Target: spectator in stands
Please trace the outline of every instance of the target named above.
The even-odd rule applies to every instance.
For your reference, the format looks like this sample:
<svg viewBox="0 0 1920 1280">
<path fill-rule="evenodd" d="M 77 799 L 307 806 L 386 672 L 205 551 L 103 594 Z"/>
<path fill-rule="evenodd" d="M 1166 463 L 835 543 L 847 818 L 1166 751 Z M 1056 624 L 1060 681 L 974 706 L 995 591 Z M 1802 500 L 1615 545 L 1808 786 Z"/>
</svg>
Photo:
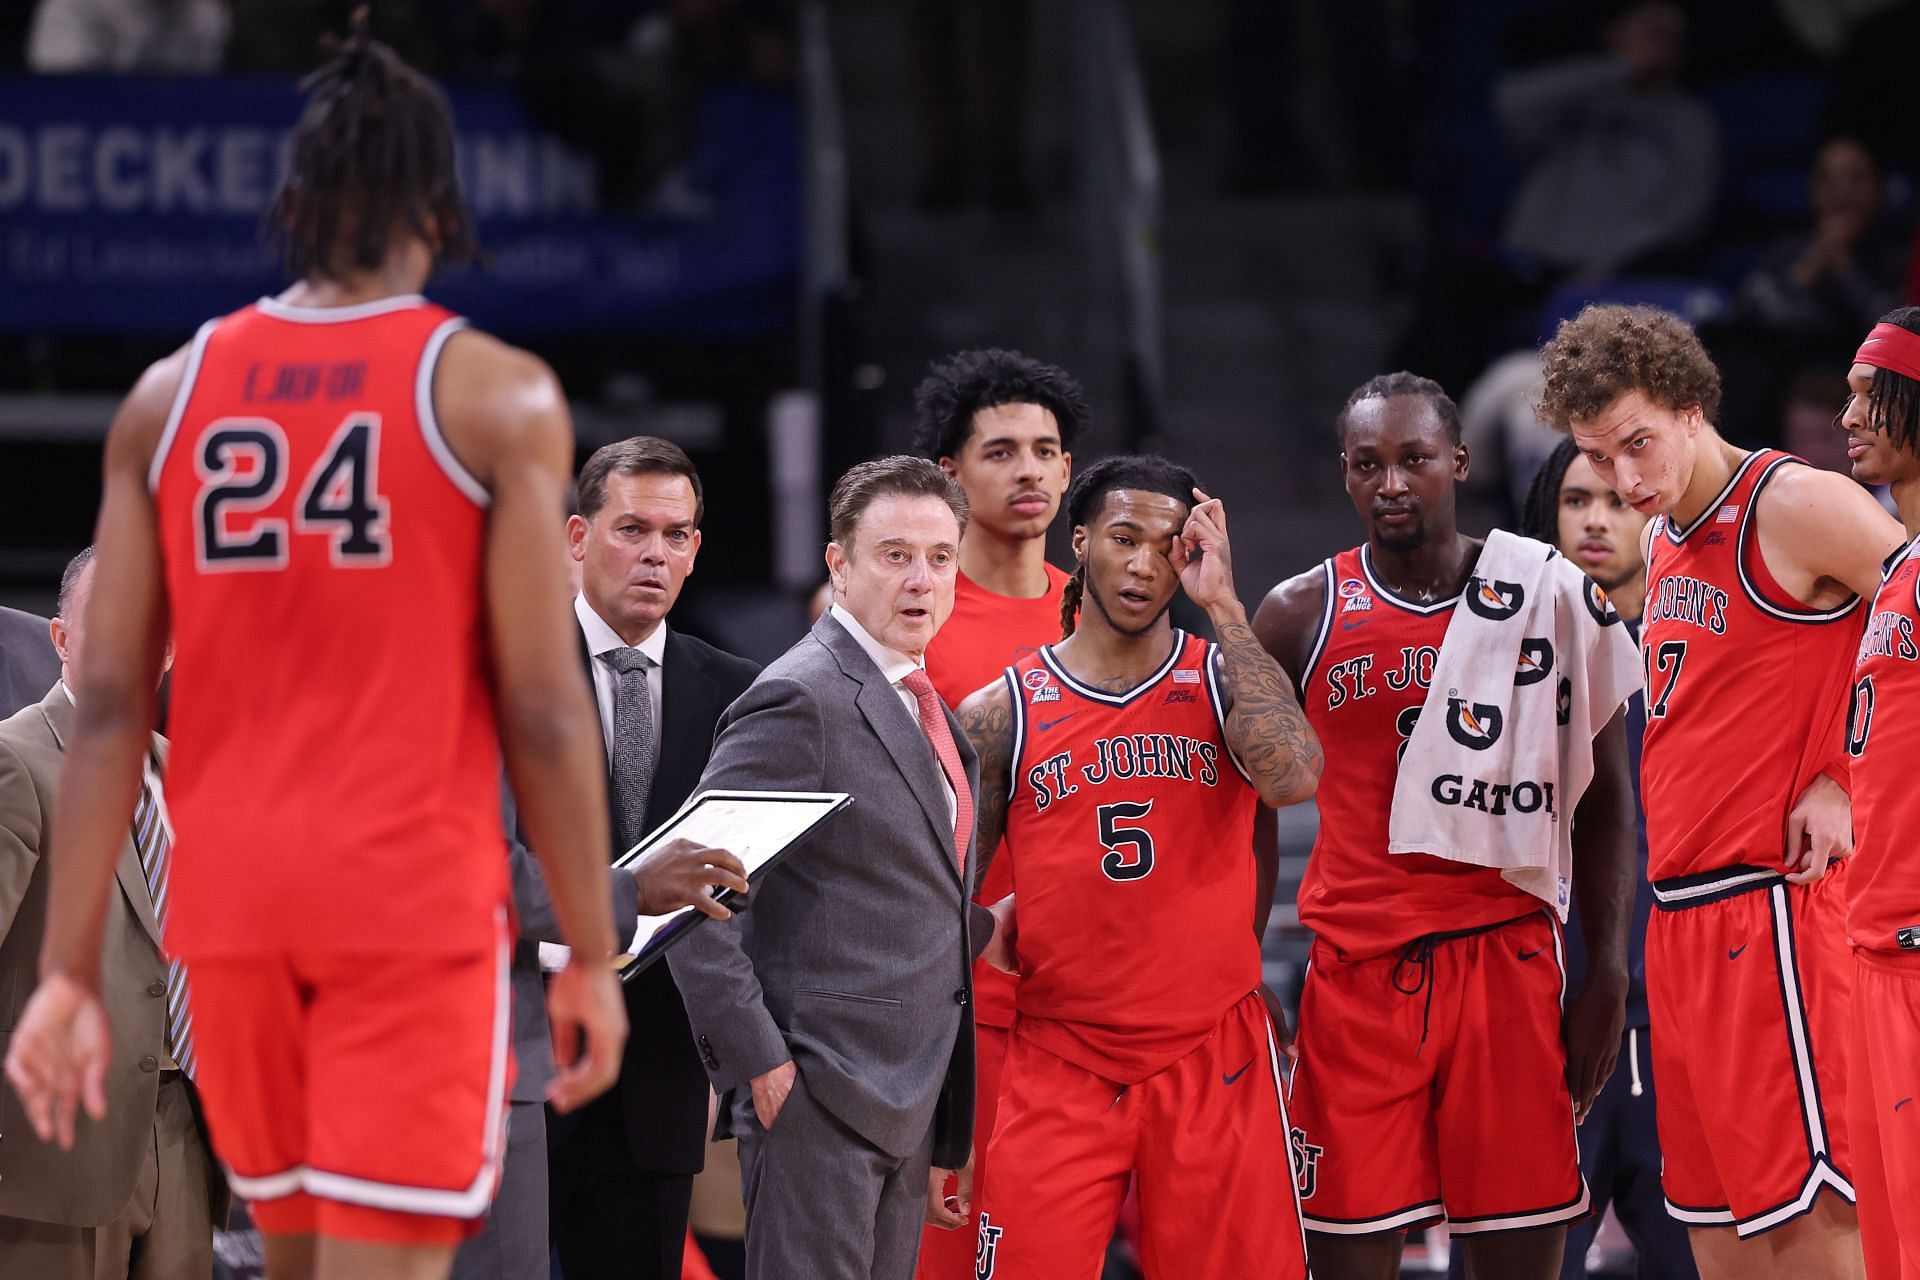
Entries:
<svg viewBox="0 0 1920 1280">
<path fill-rule="evenodd" d="M 1492 358 L 1534 338 L 1536 311 L 1554 288 L 1572 279 L 1596 282 L 1622 275 L 1668 273 L 1708 222 L 1719 185 L 1717 129 L 1710 111 L 1678 85 L 1686 51 L 1687 16 L 1673 0 L 1603 0 L 1599 50 L 1507 73 L 1494 86 L 1494 110 L 1524 171 L 1495 242 L 1443 248 L 1421 283 L 1414 316 L 1389 362 L 1423 370 L 1447 387 L 1469 385 Z M 1568 35 L 1565 16 L 1555 9 L 1532 42 L 1556 46 Z"/>
<path fill-rule="evenodd" d="M 1830 364 L 1809 369 L 1797 375 L 1788 386 L 1780 408 L 1779 421 L 1779 446 L 1815 466 L 1842 474 L 1852 474 L 1847 451 L 1848 438 L 1838 422 L 1838 415 L 1850 393 L 1844 378 L 1833 373 L 1836 367 Z"/>
<path fill-rule="evenodd" d="M 1900 301 L 1907 246 L 1882 223 L 1882 184 L 1874 154 L 1856 137 L 1833 137 L 1818 150 L 1809 181 L 1814 225 L 1779 239 L 1740 285 L 1726 317 L 1703 329 L 1703 337 L 1724 372 L 1728 393 L 1722 407 L 1727 421 L 1765 430 L 1789 396 L 1789 386 L 1804 370 L 1843 367 L 1861 332 Z M 1826 399 L 1825 421 L 1830 422 L 1844 393 Z"/>
<path fill-rule="evenodd" d="M 226 0 L 40 0 L 29 36 L 26 59 L 31 70 L 41 73 L 210 73 L 220 68 L 232 18 Z"/>
<path fill-rule="evenodd" d="M 1855 137 L 1834 137 L 1817 152 L 1810 179 L 1813 227 L 1781 238 L 1740 285 L 1732 309 L 1733 322 L 1759 326 L 1779 336 L 1841 347 L 1899 302 L 1907 247 L 1881 227 L 1883 189 L 1879 165 L 1865 144 Z"/>
<path fill-rule="evenodd" d="M 1605 52 L 1506 75 L 1495 87 L 1495 104 L 1501 123 L 1527 167 L 1502 233 L 1508 248 L 1551 274 L 1605 277 L 1642 266 L 1686 245 L 1704 229 L 1717 192 L 1717 130 L 1708 109 L 1678 86 L 1685 53 L 1686 17 L 1679 5 L 1663 0 L 1616 1 L 1603 29 Z"/>
</svg>

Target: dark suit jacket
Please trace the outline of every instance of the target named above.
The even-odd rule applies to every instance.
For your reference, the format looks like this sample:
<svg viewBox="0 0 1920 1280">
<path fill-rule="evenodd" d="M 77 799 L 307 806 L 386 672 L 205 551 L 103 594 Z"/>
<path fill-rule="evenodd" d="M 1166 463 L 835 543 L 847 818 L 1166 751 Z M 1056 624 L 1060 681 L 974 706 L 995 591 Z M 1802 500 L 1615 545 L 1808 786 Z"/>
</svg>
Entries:
<svg viewBox="0 0 1920 1280">
<path fill-rule="evenodd" d="M 971 1147 L 974 1099 L 974 1027 L 971 1012 L 972 928 L 939 766 L 917 720 L 854 637 L 829 614 L 765 672 L 725 715 L 700 788 L 847 792 L 855 803 L 797 848 L 756 886 L 750 908 L 727 922 L 705 922 L 668 954 L 715 1088 L 729 1095 L 791 1057 L 811 1098 L 872 1146 L 897 1158 L 911 1156 L 932 1134 L 935 1165 L 952 1168 L 963 1164 Z M 977 798 L 979 764 L 950 710 L 946 717 Z M 722 1107 L 722 1137 L 732 1108 Z"/>
<path fill-rule="evenodd" d="M 165 965 L 150 897 L 130 829 L 116 865 L 117 889 L 111 896 L 104 936 L 102 996 L 111 1028 L 112 1056 L 106 1079 L 107 1116 L 98 1123 L 81 1114 L 72 1153 L 37 1141 L 10 1086 L 0 1088 L 0 1216 L 74 1227 L 98 1227 L 114 1219 L 130 1202 L 153 1134 L 160 1065 L 165 1056 Z M 75 708 L 57 682 L 39 701 L 0 722 L 0 1028 L 13 1028 L 37 983 L 37 965 L 45 931 L 49 862 L 57 856 L 48 829 Z M 217 1163 L 209 1154 L 212 1227 L 225 1224 L 229 1194 Z M 0 1029 L 0 1055 L 4 1055 L 9 1035 Z M 154 737 L 155 752 L 164 752 L 164 740 Z"/>
<path fill-rule="evenodd" d="M 704 1165 L 707 1080 L 694 1044 L 684 1005 L 666 964 L 659 964 L 625 985 L 630 1028 L 620 1080 L 615 1087 L 634 1167 L 654 1173 L 692 1175 Z M 665 821 L 693 794 L 710 753 L 715 727 L 723 711 L 754 680 L 758 666 L 674 629 L 669 625 L 663 658 L 660 750 L 644 826 L 649 830 Z M 560 941 L 549 898 L 517 821 L 510 828 L 521 939 L 515 958 L 516 1054 L 522 1066 L 514 1100 L 538 1100 L 553 1069 L 537 966 L 537 940 Z M 632 937 L 636 897 L 630 873 L 615 876 L 615 908 L 623 945 Z M 557 1149 L 584 1113 L 549 1119 Z"/>
<path fill-rule="evenodd" d="M 50 637 L 47 618 L 0 606 L 0 719 L 11 715 L 17 710 L 39 702 L 60 677 L 61 664 Z"/>
</svg>

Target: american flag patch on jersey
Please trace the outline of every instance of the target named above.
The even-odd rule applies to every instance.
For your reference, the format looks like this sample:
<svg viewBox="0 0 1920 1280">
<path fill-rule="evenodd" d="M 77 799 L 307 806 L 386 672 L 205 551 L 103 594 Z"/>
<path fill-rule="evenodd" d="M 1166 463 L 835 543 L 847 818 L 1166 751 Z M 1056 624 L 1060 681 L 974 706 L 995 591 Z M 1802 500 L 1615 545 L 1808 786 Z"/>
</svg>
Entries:
<svg viewBox="0 0 1920 1280">
<path fill-rule="evenodd" d="M 1715 523 L 1722 524 L 1735 523 L 1739 517 L 1739 504 L 1727 504 L 1721 507 L 1715 519 Z"/>
<path fill-rule="evenodd" d="M 1202 677 L 1199 671 L 1188 669 L 1177 669 L 1172 674 L 1172 681 L 1177 684 L 1181 683 L 1196 684 L 1201 683 Z"/>
</svg>

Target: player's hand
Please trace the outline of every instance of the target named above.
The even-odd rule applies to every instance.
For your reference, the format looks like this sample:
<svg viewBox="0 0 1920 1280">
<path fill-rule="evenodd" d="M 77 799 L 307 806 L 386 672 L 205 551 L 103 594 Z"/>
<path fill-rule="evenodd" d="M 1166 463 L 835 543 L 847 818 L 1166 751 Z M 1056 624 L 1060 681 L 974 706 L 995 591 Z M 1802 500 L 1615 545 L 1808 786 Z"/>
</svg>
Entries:
<svg viewBox="0 0 1920 1280">
<path fill-rule="evenodd" d="M 1195 604 L 1208 611 L 1223 607 L 1241 608 L 1234 586 L 1229 545 L 1223 504 L 1196 487 L 1193 492 L 1196 501 L 1181 532 L 1173 541 L 1169 559 L 1178 574 L 1182 588 Z"/>
<path fill-rule="evenodd" d="M 545 1091 L 548 1103 L 561 1113 L 572 1111 L 606 1091 L 617 1079 L 628 1029 L 625 1005 L 616 973 L 605 958 L 584 958 L 576 951 L 565 968 L 553 977 L 548 988 L 547 1003 L 556 1073 Z"/>
<path fill-rule="evenodd" d="M 965 1165 L 956 1171 L 933 1166 L 929 1172 L 926 1223 L 946 1231 L 968 1225 L 972 1206 L 974 1177 L 974 1158 L 970 1155 Z M 950 1179 L 956 1184 L 954 1195 L 947 1194 L 946 1188 Z"/>
<path fill-rule="evenodd" d="M 1257 990 L 1266 1009 L 1277 1040 L 1290 1062 L 1297 1062 L 1298 1052 L 1293 1032 L 1284 1009 L 1277 995 L 1263 983 Z"/>
<path fill-rule="evenodd" d="M 27 1003 L 11 1036 L 4 1072 L 22 1100 L 28 1120 L 41 1142 L 56 1142 L 63 1151 L 73 1149 L 77 1112 L 81 1105 L 96 1122 L 106 1115 L 105 1079 L 111 1056 L 109 1024 L 98 994 L 71 977 L 56 973 L 44 978 Z"/>
<path fill-rule="evenodd" d="M 1015 913 L 1015 895 L 1010 894 L 988 908 L 995 922 L 994 933 L 979 957 L 990 966 L 1003 972 L 1017 976 L 1019 972 L 1017 953 L 1017 925 Z"/>
<path fill-rule="evenodd" d="M 1853 835 L 1850 798 L 1845 790 L 1824 773 L 1813 779 L 1789 813 L 1786 826 L 1785 857 L 1789 871 L 1786 878 L 1792 883 L 1809 883 L 1823 878 L 1832 861 L 1849 856 L 1853 851 Z"/>
<path fill-rule="evenodd" d="M 731 918 L 733 912 L 713 898 L 709 887 L 725 888 L 744 894 L 750 890 L 743 863 L 733 854 L 723 849 L 714 849 L 690 840 L 676 839 L 645 858 L 644 865 L 634 868 L 640 916 L 662 916 L 690 906 L 719 921 Z"/>
<path fill-rule="evenodd" d="M 1610 983 L 1588 979 L 1570 1000 L 1562 1023 L 1567 1059 L 1567 1080 L 1574 1105 L 1576 1124 L 1583 1123 L 1615 1067 L 1624 1026 L 1625 981 Z"/>
<path fill-rule="evenodd" d="M 797 1075 L 797 1066 L 790 1060 L 751 1080 L 750 1087 L 756 1116 L 763 1130 L 771 1130 L 792 1091 Z"/>
</svg>

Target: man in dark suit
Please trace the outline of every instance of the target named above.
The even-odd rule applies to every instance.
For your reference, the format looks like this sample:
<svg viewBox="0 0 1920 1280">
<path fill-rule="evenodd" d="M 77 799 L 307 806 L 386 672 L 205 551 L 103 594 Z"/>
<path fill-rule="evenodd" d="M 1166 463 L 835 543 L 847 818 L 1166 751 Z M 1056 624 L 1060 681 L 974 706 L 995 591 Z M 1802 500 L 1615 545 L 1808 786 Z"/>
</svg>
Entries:
<svg viewBox="0 0 1920 1280">
<path fill-rule="evenodd" d="M 516 956 L 515 1047 L 519 1066 L 508 1165 L 489 1225 L 456 1259 L 455 1280 L 544 1280 L 549 1229 L 568 1280 L 679 1280 L 692 1180 L 704 1161 L 707 1085 L 678 990 L 662 964 L 624 985 L 631 1027 L 619 1082 L 607 1094 L 573 1115 L 540 1117 L 538 1105 L 551 1064 L 535 958 L 536 942 L 559 940 L 536 865 L 511 814 L 515 893 L 522 940 Z M 579 512 L 568 520 L 571 553 L 581 567 L 582 589 L 574 605 L 609 762 L 612 848 L 609 862 L 670 816 L 692 793 L 707 759 L 719 714 L 752 682 L 757 666 L 669 628 L 666 619 L 697 556 L 704 505 L 698 473 L 683 451 L 662 439 L 639 437 L 606 446 L 592 455 L 579 476 Z M 711 915 L 729 914 L 704 893 L 710 883 L 745 889 L 732 856 L 688 844 L 672 846 L 644 875 L 614 871 L 614 905 L 623 945 L 631 939 L 637 915 L 660 915 L 696 899 Z M 531 1155 L 544 1133 L 545 1151 Z"/>
<path fill-rule="evenodd" d="M 0 1088 L 0 1276 L 53 1280 L 209 1276 L 213 1265 L 213 1232 L 226 1218 L 228 1193 L 202 1121 L 192 1079 L 192 1026 L 185 1012 L 185 977 L 161 952 L 161 930 L 171 835 L 159 779 L 166 743 L 154 735 L 134 823 L 123 838 L 103 941 L 102 994 L 110 1030 L 113 1059 L 105 1075 L 106 1116 L 78 1126 L 72 1151 L 36 1139 L 12 1090 Z M 60 854 L 48 826 L 76 710 L 66 679 L 81 647 L 84 608 L 93 580 L 91 548 L 77 556 L 62 580 L 59 610 L 51 628 L 61 662 L 42 697 L 0 722 L 0 1027 L 14 1028 L 35 982 L 45 929 L 49 870 Z"/>
<path fill-rule="evenodd" d="M 50 638 L 48 620 L 12 608 L 0 607 L 0 717 L 9 716 L 21 708 L 38 702 L 60 677 L 61 663 Z"/>
<path fill-rule="evenodd" d="M 971 1004 L 972 940 L 995 937 L 988 911 L 967 902 L 979 770 L 972 750 L 924 672 L 924 650 L 952 608 L 966 496 L 927 459 L 895 457 L 856 466 L 834 486 L 827 560 L 835 601 L 804 638 L 771 666 L 724 715 L 702 788 L 847 792 L 855 802 L 756 885 L 752 910 L 696 930 L 667 957 L 687 1002 L 707 1071 L 722 1096 L 721 1132 L 739 1137 L 747 1215 L 748 1280 L 907 1280 L 913 1273 L 923 1221 L 958 1229 L 968 1222 L 974 1074 Z M 941 1195 L 949 1172 L 960 1172 L 960 1195 L 950 1206 Z"/>
</svg>

